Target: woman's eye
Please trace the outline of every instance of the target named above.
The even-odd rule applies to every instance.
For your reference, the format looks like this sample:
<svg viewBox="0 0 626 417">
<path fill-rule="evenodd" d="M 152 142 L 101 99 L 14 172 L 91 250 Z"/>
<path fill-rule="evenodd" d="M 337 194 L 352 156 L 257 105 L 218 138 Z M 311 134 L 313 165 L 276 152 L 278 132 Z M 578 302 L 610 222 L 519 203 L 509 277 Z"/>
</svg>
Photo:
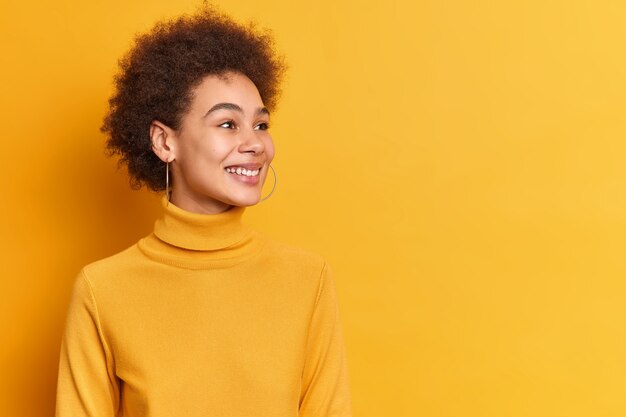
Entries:
<svg viewBox="0 0 626 417">
<path fill-rule="evenodd" d="M 264 122 L 257 125 L 256 129 L 259 130 L 265 130 L 269 129 L 269 124 Z"/>
<path fill-rule="evenodd" d="M 223 127 L 230 128 L 228 129 L 234 128 L 234 122 L 232 121 L 227 121 L 223 123 L 218 126 Z"/>
</svg>

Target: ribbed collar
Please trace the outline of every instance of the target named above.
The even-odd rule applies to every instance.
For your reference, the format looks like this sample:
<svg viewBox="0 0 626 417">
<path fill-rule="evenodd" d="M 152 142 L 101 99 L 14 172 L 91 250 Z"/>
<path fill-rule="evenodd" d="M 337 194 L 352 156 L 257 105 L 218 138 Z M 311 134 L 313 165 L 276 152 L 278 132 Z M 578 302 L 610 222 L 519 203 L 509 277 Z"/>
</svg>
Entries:
<svg viewBox="0 0 626 417">
<path fill-rule="evenodd" d="M 233 265 L 255 254 L 260 248 L 256 232 L 242 222 L 242 217 L 246 207 L 234 206 L 228 210 L 217 214 L 203 214 L 195 213 L 184 210 L 170 202 L 163 196 L 161 200 L 162 212 L 161 216 L 156 220 L 153 233 L 139 241 L 138 246 L 144 253 L 152 259 L 178 266 L 196 269 Z"/>
</svg>

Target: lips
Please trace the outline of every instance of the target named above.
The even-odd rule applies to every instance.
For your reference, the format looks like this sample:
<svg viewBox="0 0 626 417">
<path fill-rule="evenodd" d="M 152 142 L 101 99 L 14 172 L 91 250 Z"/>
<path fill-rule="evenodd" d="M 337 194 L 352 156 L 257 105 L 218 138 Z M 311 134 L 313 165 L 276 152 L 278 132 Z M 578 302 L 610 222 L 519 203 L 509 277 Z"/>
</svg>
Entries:
<svg viewBox="0 0 626 417">
<path fill-rule="evenodd" d="M 259 163 L 243 163 L 241 164 L 234 164 L 226 167 L 226 168 L 239 167 L 244 168 L 248 170 L 252 170 L 261 169 L 263 165 Z"/>
</svg>

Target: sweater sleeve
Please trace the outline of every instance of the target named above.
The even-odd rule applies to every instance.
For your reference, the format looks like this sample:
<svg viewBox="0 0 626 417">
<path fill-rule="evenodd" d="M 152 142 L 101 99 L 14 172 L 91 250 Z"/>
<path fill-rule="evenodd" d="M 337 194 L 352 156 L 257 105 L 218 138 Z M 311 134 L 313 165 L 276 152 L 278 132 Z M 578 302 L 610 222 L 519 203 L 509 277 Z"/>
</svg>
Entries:
<svg viewBox="0 0 626 417">
<path fill-rule="evenodd" d="M 299 417 L 352 417 L 352 404 L 349 384 L 346 354 L 338 305 L 332 271 L 326 262 L 321 273 L 320 284 L 308 334 L 306 358 L 303 373 L 299 412 Z"/>
<path fill-rule="evenodd" d="M 75 281 L 66 319 L 60 354 L 57 385 L 56 417 L 114 417 L 119 407 L 120 395 L 119 379 L 115 375 L 112 358 L 101 329 L 96 302 L 90 283 L 83 269 Z"/>
</svg>

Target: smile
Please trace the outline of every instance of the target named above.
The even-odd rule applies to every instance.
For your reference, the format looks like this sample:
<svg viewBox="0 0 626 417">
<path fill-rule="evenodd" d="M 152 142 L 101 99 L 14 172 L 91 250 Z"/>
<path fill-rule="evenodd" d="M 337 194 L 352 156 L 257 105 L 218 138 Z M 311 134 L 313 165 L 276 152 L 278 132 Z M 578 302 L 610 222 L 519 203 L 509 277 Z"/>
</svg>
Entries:
<svg viewBox="0 0 626 417">
<path fill-rule="evenodd" d="M 228 167 L 230 168 L 225 168 L 225 171 L 229 173 L 238 175 L 242 176 L 253 177 L 258 176 L 260 169 L 254 170 L 249 170 L 239 167 Z"/>
</svg>

